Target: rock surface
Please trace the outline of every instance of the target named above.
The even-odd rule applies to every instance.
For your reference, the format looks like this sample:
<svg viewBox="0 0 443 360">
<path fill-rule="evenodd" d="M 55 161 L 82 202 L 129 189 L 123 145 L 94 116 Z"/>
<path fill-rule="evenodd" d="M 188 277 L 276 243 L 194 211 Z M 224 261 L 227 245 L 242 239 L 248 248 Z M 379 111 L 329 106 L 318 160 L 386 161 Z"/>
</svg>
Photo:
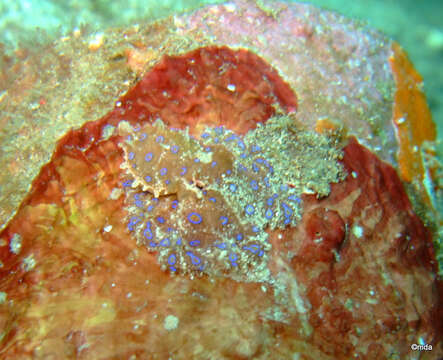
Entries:
<svg viewBox="0 0 443 360">
<path fill-rule="evenodd" d="M 416 214 L 403 184 L 395 155 L 404 144 L 396 140 L 395 110 L 403 109 L 404 93 L 395 100 L 395 81 L 389 61 L 400 54 L 389 41 L 334 14 L 322 12 L 309 6 L 240 2 L 212 7 L 157 24 L 144 31 L 133 30 L 132 45 L 110 44 L 90 50 L 104 63 L 94 79 L 104 85 L 103 70 L 116 67 L 110 74 L 109 93 L 130 89 L 114 102 L 109 94 L 98 100 L 89 94 L 66 117 L 85 114 L 75 121 L 83 126 L 67 132 L 56 145 L 50 161 L 42 167 L 25 199 L 0 234 L 0 289 L 1 353 L 4 358 L 281 359 L 417 359 L 437 359 L 443 356 L 442 333 L 442 286 L 432 241 L 433 233 Z M 254 199 L 234 197 L 230 183 L 216 182 L 241 158 L 242 140 L 251 159 L 244 175 L 236 175 L 235 186 L 265 186 Z M 429 197 L 422 180 L 426 168 L 419 158 L 402 165 L 417 172 L 412 173 L 417 198 L 424 204 Z M 267 178 L 272 186 L 284 186 L 271 205 L 263 206 L 267 175 L 272 164 L 274 173 Z M 186 244 L 153 237 L 169 231 L 163 224 L 182 229 Z M 413 124 L 407 122 L 409 147 L 432 139 L 432 129 L 416 138 Z M 143 144 L 145 163 L 160 158 L 151 168 L 138 160 L 137 141 L 145 140 L 143 134 L 156 140 Z M 224 165 L 217 170 L 205 167 L 205 146 L 213 147 L 209 152 Z M 116 86 L 125 69 L 132 69 L 138 81 Z M 219 230 L 222 211 L 237 220 L 229 230 Z M 218 133 L 235 140 L 239 150 L 214 142 Z M 16 87 L 8 91 L 22 101 L 29 101 L 28 89 Z M 259 149 L 261 136 L 255 134 L 271 125 L 267 146 Z M 176 166 L 189 166 L 191 177 L 179 181 Z M 144 228 L 137 229 L 133 208 L 142 208 Z M 433 351 L 411 351 L 412 344 L 431 345 Z M 426 115 L 413 113 L 405 121 L 428 121 Z M 294 205 L 285 207 L 279 197 L 294 196 Z M 206 195 L 224 205 L 219 207 L 206 206 Z M 254 222 L 259 222 L 260 242 L 254 241 Z M 234 250 L 214 249 L 225 239 Z M 255 152 L 268 156 L 257 165 Z M 267 216 L 268 207 L 276 217 L 275 224 Z M 201 268 L 196 258 L 214 265 Z M 85 65 L 86 55 L 80 53 L 78 62 Z M 119 58 L 117 66 L 109 56 L 110 52 Z M 146 37 L 156 29 L 161 29 L 151 40 Z M 50 92 L 38 111 L 50 102 Z M 284 118 L 290 126 L 272 122 Z M 426 106 L 417 102 L 410 112 Z M 187 152 L 175 154 L 174 145 Z M 226 23 L 233 27 L 231 33 L 225 31 Z M 192 230 L 201 223 L 205 230 Z M 24 73 L 33 67 L 24 63 Z M 175 177 L 162 180 L 171 171 Z M 148 210 L 153 200 L 157 210 Z M 231 238 L 241 233 L 246 239 Z"/>
</svg>

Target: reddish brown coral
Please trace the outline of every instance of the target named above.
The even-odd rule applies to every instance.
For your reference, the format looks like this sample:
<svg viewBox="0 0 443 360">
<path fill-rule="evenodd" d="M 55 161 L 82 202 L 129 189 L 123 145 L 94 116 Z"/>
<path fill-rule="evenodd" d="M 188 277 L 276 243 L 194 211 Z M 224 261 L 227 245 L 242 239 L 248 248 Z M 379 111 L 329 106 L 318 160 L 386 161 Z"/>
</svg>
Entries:
<svg viewBox="0 0 443 360">
<path fill-rule="evenodd" d="M 199 134 L 204 127 L 221 124 L 242 135 L 273 115 L 275 103 L 288 112 L 295 109 L 296 99 L 290 89 L 264 61 L 248 51 L 223 48 L 204 48 L 182 56 L 165 58 L 119 101 L 112 112 L 101 119 L 69 132 L 60 142 L 50 162 L 35 181 L 29 196 L 1 236 L 1 298 L 0 318 L 3 326 L 2 351 L 5 358 L 29 357 L 40 358 L 125 358 L 134 357 L 147 358 L 204 359 L 208 358 L 249 359 L 346 359 L 355 356 L 365 359 L 393 354 L 403 359 L 410 355 L 410 345 L 421 340 L 434 345 L 434 354 L 441 355 L 441 328 L 431 319 L 441 315 L 441 297 L 429 232 L 415 214 L 394 169 L 383 162 L 352 138 L 345 147 L 342 162 L 348 173 L 346 180 L 332 186 L 330 195 L 319 200 L 315 195 L 304 195 L 304 215 L 299 226 L 268 231 L 271 245 L 269 265 L 273 281 L 246 283 L 215 276 L 172 275 L 160 268 L 155 254 L 138 245 L 127 229 L 122 165 L 124 153 L 118 145 L 124 140 L 110 131 L 123 120 L 135 126 L 161 117 L 168 126 L 182 129 L 189 125 L 191 133 Z"/>
</svg>

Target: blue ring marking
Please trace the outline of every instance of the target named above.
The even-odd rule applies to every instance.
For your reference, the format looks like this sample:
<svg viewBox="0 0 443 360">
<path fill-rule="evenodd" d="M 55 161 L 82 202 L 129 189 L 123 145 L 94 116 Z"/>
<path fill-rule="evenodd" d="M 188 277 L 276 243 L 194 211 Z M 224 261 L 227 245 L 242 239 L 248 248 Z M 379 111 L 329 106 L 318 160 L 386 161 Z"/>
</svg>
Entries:
<svg viewBox="0 0 443 360">
<path fill-rule="evenodd" d="M 251 188 L 255 191 L 258 190 L 258 184 L 256 180 L 251 180 L 250 183 Z"/>
<path fill-rule="evenodd" d="M 294 201 L 298 203 L 301 203 L 302 199 L 301 201 L 301 198 L 300 198 L 295 195 L 289 195 L 287 199 L 291 201 Z"/>
<path fill-rule="evenodd" d="M 164 136 L 160 135 L 158 137 L 157 135 L 156 142 L 158 143 L 162 143 L 164 140 Z"/>
<path fill-rule="evenodd" d="M 178 200 L 174 200 L 173 202 L 172 200 L 171 207 L 173 209 L 177 208 L 178 204 Z"/>
<path fill-rule="evenodd" d="M 194 158 L 194 163 L 199 163 L 200 161 L 200 159 L 198 158 Z"/>
<path fill-rule="evenodd" d="M 238 257 L 235 253 L 230 253 L 229 255 L 229 259 L 231 263 L 231 265 L 235 267 L 238 266 L 237 262 L 235 261 L 239 258 Z"/>
<path fill-rule="evenodd" d="M 133 160 L 135 157 L 135 153 L 133 152 L 129 152 L 128 157 L 129 160 Z"/>
<path fill-rule="evenodd" d="M 258 226 L 254 225 L 252 227 L 252 231 L 256 233 L 259 232 L 260 232 L 260 228 Z"/>
<path fill-rule="evenodd" d="M 153 210 L 154 206 L 153 205 L 149 205 L 147 208 L 148 213 L 149 212 Z"/>
<path fill-rule="evenodd" d="M 199 265 L 201 263 L 201 259 L 190 251 L 186 252 L 186 253 L 191 259 L 192 264 L 197 265 Z"/>
<path fill-rule="evenodd" d="M 168 238 L 163 239 L 160 243 L 160 246 L 169 247 L 170 245 L 170 239 Z"/>
<path fill-rule="evenodd" d="M 241 150 L 245 150 L 246 148 L 246 147 L 243 141 L 241 140 L 240 139 L 237 143 Z"/>
<path fill-rule="evenodd" d="M 209 147 L 205 147 L 205 151 L 207 152 L 211 152 L 212 151 L 211 147 L 207 146 Z"/>
<path fill-rule="evenodd" d="M 219 135 L 223 134 L 223 127 L 221 126 L 217 126 L 219 127 L 214 128 L 214 132 Z"/>
<path fill-rule="evenodd" d="M 203 195 L 207 195 L 207 191 L 205 190 L 202 191 Z"/>
<path fill-rule="evenodd" d="M 218 162 L 214 161 L 211 163 L 211 167 L 214 167 L 218 164 L 216 163 Z"/>
<path fill-rule="evenodd" d="M 146 178 L 144 178 L 147 183 L 151 182 L 152 181 L 152 177 L 148 175 L 146 176 L 144 177 Z"/>
<path fill-rule="evenodd" d="M 140 208 L 144 207 L 143 206 L 143 201 L 139 200 L 136 200 L 135 203 L 136 206 Z"/>
<path fill-rule="evenodd" d="M 289 188 L 287 184 L 281 184 L 280 186 L 280 190 L 283 191 L 287 191 Z"/>
<path fill-rule="evenodd" d="M 233 183 L 230 183 L 229 186 L 230 191 L 232 192 L 236 192 L 237 188 L 237 185 Z"/>
<path fill-rule="evenodd" d="M 264 177 L 264 180 L 266 187 L 270 187 L 271 186 L 269 182 L 269 178 L 268 177 Z"/>
<path fill-rule="evenodd" d="M 293 212 L 293 211 L 286 203 L 282 202 L 281 205 L 282 206 L 284 210 L 284 214 L 286 218 L 290 218 L 292 216 Z"/>
<path fill-rule="evenodd" d="M 143 233 L 144 237 L 149 240 L 152 240 L 154 237 L 154 235 L 151 229 L 150 228 L 146 228 Z"/>
<path fill-rule="evenodd" d="M 252 170 L 257 173 L 257 171 L 258 173 L 260 169 L 259 168 L 254 162 L 252 165 Z"/>
<path fill-rule="evenodd" d="M 225 142 L 229 142 L 238 138 L 237 137 L 235 134 L 231 134 L 231 135 L 225 138 L 224 140 Z"/>
<path fill-rule="evenodd" d="M 249 204 L 248 203 L 245 207 L 245 213 L 248 215 L 253 215 L 255 211 L 255 209 L 253 205 Z"/>
<path fill-rule="evenodd" d="M 254 245 L 247 246 L 243 246 L 242 250 L 247 250 L 253 253 L 254 254 L 258 253 L 260 249 L 260 246 L 256 244 L 252 244 Z"/>
<path fill-rule="evenodd" d="M 133 181 L 132 179 L 129 179 L 125 181 L 122 183 L 123 188 L 124 187 L 128 187 L 132 185 Z"/>
<path fill-rule="evenodd" d="M 206 138 L 210 137 L 210 134 L 205 132 L 201 134 L 201 138 L 205 139 Z"/>
<path fill-rule="evenodd" d="M 170 149 L 171 153 L 175 154 L 178 153 L 179 149 L 179 146 L 175 145 L 172 145 Z"/>
<path fill-rule="evenodd" d="M 153 158 L 153 154 L 152 152 L 148 152 L 145 156 L 145 160 L 146 162 L 150 162 Z"/>
<path fill-rule="evenodd" d="M 265 217 L 269 220 L 270 218 L 271 220 L 273 216 L 273 212 L 272 209 L 268 208 L 265 213 Z"/>
<path fill-rule="evenodd" d="M 226 249 L 227 247 L 228 246 L 224 243 L 219 243 L 221 244 L 215 244 L 214 246 L 220 249 Z"/>
<path fill-rule="evenodd" d="M 176 256 L 175 254 L 171 254 L 170 256 L 169 254 L 168 260 L 168 264 L 170 265 L 174 265 L 176 262 Z"/>
<path fill-rule="evenodd" d="M 268 206 L 272 206 L 274 201 L 274 198 L 273 197 L 269 197 L 267 200 L 267 204 Z"/>
<path fill-rule="evenodd" d="M 167 174 L 168 170 L 167 168 L 161 168 L 160 173 L 161 176 L 163 176 Z"/>
<path fill-rule="evenodd" d="M 128 222 L 127 227 L 129 231 L 134 231 L 134 226 L 133 225 L 135 224 L 129 223 Z"/>
<path fill-rule="evenodd" d="M 285 218 L 284 223 L 284 225 L 288 225 L 291 221 L 291 219 L 289 218 Z"/>
<path fill-rule="evenodd" d="M 226 172 L 227 175 L 230 175 L 232 172 L 229 168 Z"/>
<path fill-rule="evenodd" d="M 187 218 L 190 223 L 195 224 L 200 224 L 202 221 L 202 216 L 196 212 L 192 212 L 188 214 Z M 197 220 L 193 220 L 192 217 L 197 217 Z"/>
<path fill-rule="evenodd" d="M 174 272 L 178 271 L 177 270 L 175 267 L 171 266 L 170 267 L 170 271 Z"/>
<path fill-rule="evenodd" d="M 240 163 L 238 166 L 239 171 L 247 171 L 247 169 L 244 165 Z"/>
<path fill-rule="evenodd" d="M 236 240 L 239 241 L 243 239 L 243 234 L 242 233 L 238 233 L 236 236 Z"/>
<path fill-rule="evenodd" d="M 216 203 L 216 198 L 212 197 L 210 197 L 209 200 L 210 201 L 214 203 Z"/>
<path fill-rule="evenodd" d="M 222 221 L 221 223 L 222 225 L 226 225 L 228 222 L 228 217 L 224 216 L 221 216 L 220 219 Z"/>
<path fill-rule="evenodd" d="M 251 149 L 251 151 L 252 153 L 261 151 L 262 150 L 260 146 L 256 145 L 253 145 Z"/>
<path fill-rule="evenodd" d="M 147 138 L 147 134 L 146 133 L 142 133 L 139 139 L 141 141 L 145 140 Z"/>
<path fill-rule="evenodd" d="M 160 216 L 159 215 L 156 219 L 158 223 L 159 222 L 161 224 L 165 223 L 165 221 L 164 217 Z"/>
<path fill-rule="evenodd" d="M 178 246 L 182 245 L 182 238 L 178 238 L 176 242 L 176 245 L 180 245 Z"/>
<path fill-rule="evenodd" d="M 152 241 L 148 244 L 152 247 L 155 247 L 159 245 L 159 244 L 153 241 Z"/>
<path fill-rule="evenodd" d="M 187 170 L 187 167 L 182 167 L 180 175 L 182 175 L 186 174 Z"/>
<path fill-rule="evenodd" d="M 141 218 L 137 216 L 132 216 L 130 219 L 130 223 L 135 225 L 136 224 L 141 221 Z"/>
<path fill-rule="evenodd" d="M 141 195 L 140 193 L 135 193 L 137 194 L 134 194 L 133 198 L 136 200 L 139 200 Z"/>
<path fill-rule="evenodd" d="M 197 246 L 201 244 L 200 240 L 193 240 L 189 242 L 189 245 L 192 246 Z"/>
</svg>

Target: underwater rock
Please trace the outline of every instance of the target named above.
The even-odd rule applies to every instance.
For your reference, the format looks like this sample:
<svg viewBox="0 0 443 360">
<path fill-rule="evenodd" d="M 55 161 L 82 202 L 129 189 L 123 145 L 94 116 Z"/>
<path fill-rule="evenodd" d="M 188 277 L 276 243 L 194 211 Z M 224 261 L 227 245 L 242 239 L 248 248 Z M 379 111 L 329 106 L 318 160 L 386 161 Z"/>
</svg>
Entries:
<svg viewBox="0 0 443 360">
<path fill-rule="evenodd" d="M 66 128 L 48 163 L 42 167 L 26 197 L 0 235 L 0 287 L 1 355 L 7 358 L 254 359 L 414 359 L 418 353 L 411 346 L 428 344 L 433 350 L 419 353 L 424 360 L 442 357 L 442 288 L 432 241 L 433 230 L 418 217 L 404 187 L 395 154 L 398 146 L 391 118 L 395 83 L 387 60 L 395 55 L 388 40 L 339 16 L 300 4 L 236 2 L 207 8 L 153 25 L 127 54 L 124 66 L 135 70 L 139 77 L 123 95 L 102 108 L 104 116 L 85 116 L 77 128 Z M 166 53 L 160 45 L 148 51 L 149 37 L 159 36 L 170 45 Z M 112 45 L 101 56 L 104 68 L 115 66 L 113 58 L 104 56 Z M 420 166 L 406 167 L 419 172 L 414 186 L 423 187 Z M 79 106 L 99 104 L 90 97 Z M 423 133 L 414 146 L 433 136 Z M 172 41 L 162 31 L 178 36 Z M 232 24 L 232 33 L 226 32 L 226 23 Z M 184 47 L 184 38 L 193 44 Z"/>
</svg>

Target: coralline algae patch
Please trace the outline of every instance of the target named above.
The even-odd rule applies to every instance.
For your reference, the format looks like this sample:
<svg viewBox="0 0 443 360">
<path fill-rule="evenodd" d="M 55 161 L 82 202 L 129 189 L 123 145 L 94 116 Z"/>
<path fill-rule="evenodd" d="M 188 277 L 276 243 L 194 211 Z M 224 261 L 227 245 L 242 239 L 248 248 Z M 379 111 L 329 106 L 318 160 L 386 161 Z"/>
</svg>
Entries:
<svg viewBox="0 0 443 360">
<path fill-rule="evenodd" d="M 160 264 L 172 272 L 193 272 L 222 275 L 249 281 L 263 281 L 269 278 L 267 263 L 270 247 L 267 230 L 282 229 L 288 226 L 295 226 L 301 215 L 301 194 L 315 192 L 322 196 L 329 193 L 329 183 L 339 181 L 344 174 L 338 160 L 341 154 L 325 136 L 296 129 L 291 118 L 279 115 L 242 137 L 223 127 L 206 128 L 197 139 L 186 131 L 169 128 L 160 120 L 134 129 L 127 123 L 120 123 L 119 131 L 125 140 L 120 144 L 124 151 L 125 161 L 122 166 L 128 175 L 122 184 L 126 192 L 128 213 L 127 228 L 137 239 L 138 243 L 157 253 Z"/>
</svg>

